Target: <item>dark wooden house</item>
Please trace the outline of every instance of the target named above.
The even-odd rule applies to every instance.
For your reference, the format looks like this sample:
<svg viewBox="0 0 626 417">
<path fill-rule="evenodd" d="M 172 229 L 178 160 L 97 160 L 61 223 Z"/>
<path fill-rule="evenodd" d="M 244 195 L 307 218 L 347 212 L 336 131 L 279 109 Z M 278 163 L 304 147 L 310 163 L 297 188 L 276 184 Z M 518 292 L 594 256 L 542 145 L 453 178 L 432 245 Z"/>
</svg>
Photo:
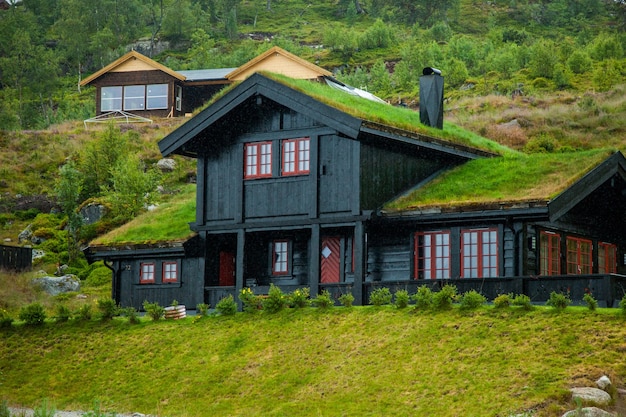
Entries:
<svg viewBox="0 0 626 417">
<path fill-rule="evenodd" d="M 315 83 L 297 81 L 268 74 L 253 74 L 158 143 L 163 155 L 179 154 L 197 159 L 196 219 L 190 224 L 195 236 L 185 242 L 144 247 L 89 248 L 89 258 L 105 260 L 113 272 L 114 298 L 123 305 L 139 307 L 145 299 L 166 304 L 175 299 L 192 307 L 203 301 L 214 306 L 226 294 L 236 295 L 244 286 L 265 294 L 273 283 L 287 292 L 308 286 L 313 296 L 326 289 L 336 297 L 351 291 L 358 304 L 367 303 L 370 292 L 379 286 L 414 291 L 421 285 L 439 286 L 453 282 L 462 292 L 474 287 L 491 299 L 502 292 L 526 293 L 536 302 L 545 302 L 551 291 L 567 291 L 578 301 L 587 290 L 608 306 L 623 295 L 622 258 L 625 246 L 626 162 L 620 153 L 597 152 L 577 155 L 577 161 L 568 162 L 567 155 L 540 164 L 542 171 L 534 163 L 544 156 L 500 156 L 507 151 L 495 144 L 474 142 L 422 132 L 417 113 L 341 93 Z M 521 188 L 514 193 L 502 183 L 518 182 Z M 501 180 L 498 172 L 516 173 L 512 180 Z M 483 196 L 475 195 L 476 190 L 489 191 Z"/>
</svg>

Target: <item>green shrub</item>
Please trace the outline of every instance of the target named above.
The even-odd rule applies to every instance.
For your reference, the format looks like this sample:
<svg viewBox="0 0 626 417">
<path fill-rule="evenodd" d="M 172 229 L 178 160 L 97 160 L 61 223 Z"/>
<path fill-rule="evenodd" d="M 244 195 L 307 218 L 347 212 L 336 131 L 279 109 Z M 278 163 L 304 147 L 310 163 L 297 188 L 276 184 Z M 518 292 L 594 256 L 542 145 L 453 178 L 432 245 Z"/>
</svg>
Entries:
<svg viewBox="0 0 626 417">
<path fill-rule="evenodd" d="M 416 293 L 412 297 L 415 302 L 415 309 L 426 310 L 433 308 L 433 293 L 431 289 L 427 285 L 423 285 L 418 288 Z"/>
<path fill-rule="evenodd" d="M 104 266 L 102 266 L 92 270 L 87 277 L 85 281 L 86 286 L 91 287 L 98 287 L 111 284 L 112 280 L 112 273 L 110 269 Z"/>
<path fill-rule="evenodd" d="M 558 293 L 554 291 L 552 291 L 546 305 L 550 306 L 558 310 L 562 310 L 566 308 L 570 303 L 571 305 L 571 300 L 568 295 L 562 293 Z"/>
<path fill-rule="evenodd" d="M 394 297 L 394 303 L 395 307 L 399 309 L 403 309 L 407 307 L 409 303 L 410 299 L 410 298 L 409 294 L 407 290 L 399 290 L 395 292 Z"/>
<path fill-rule="evenodd" d="M 2 400 L 4 401 L 0 402 L 0 417 L 11 417 L 11 414 L 7 404 L 7 402 L 6 400 Z"/>
<path fill-rule="evenodd" d="M 593 296 L 591 293 L 585 293 L 584 297 L 583 295 L 583 300 L 586 304 L 589 310 L 594 311 L 596 310 L 598 306 L 598 302 Z"/>
<path fill-rule="evenodd" d="M 619 306 L 622 312 L 622 314 L 626 315 L 626 294 L 625 294 L 619 304 Z"/>
<path fill-rule="evenodd" d="M 26 306 L 22 307 L 19 313 L 19 319 L 23 321 L 28 325 L 42 325 L 46 318 L 46 313 L 43 306 L 39 303 L 33 303 Z"/>
<path fill-rule="evenodd" d="M 250 288 L 241 288 L 239 295 L 239 299 L 242 303 L 243 307 L 243 311 L 250 313 L 256 312 L 260 310 L 262 306 L 262 300 L 259 296 L 254 294 Z"/>
<path fill-rule="evenodd" d="M 267 298 L 264 299 L 262 304 L 264 312 L 271 313 L 276 313 L 284 309 L 287 304 L 287 298 L 280 288 L 272 283 L 269 290 Z"/>
<path fill-rule="evenodd" d="M 307 287 L 301 288 L 295 290 L 290 294 L 289 299 L 289 303 L 292 307 L 297 308 L 302 308 L 306 307 L 310 305 L 310 289 Z"/>
<path fill-rule="evenodd" d="M 83 304 L 78 310 L 76 314 L 77 319 L 81 320 L 82 321 L 88 321 L 92 319 L 92 305 L 90 304 Z"/>
<path fill-rule="evenodd" d="M 369 301 L 371 305 L 378 306 L 386 305 L 391 303 L 392 297 L 393 297 L 388 287 L 383 287 L 381 288 L 374 289 L 370 295 Z"/>
<path fill-rule="evenodd" d="M 533 305 L 532 304 L 529 296 L 523 294 L 519 294 L 514 297 L 511 304 L 515 306 L 519 306 L 520 307 L 524 310 L 528 311 L 533 309 Z"/>
<path fill-rule="evenodd" d="M 129 307 L 121 308 L 120 310 L 120 314 L 128 318 L 130 324 L 136 324 L 140 323 L 140 320 L 138 312 L 134 307 L 130 306 Z"/>
<path fill-rule="evenodd" d="M 5 309 L 0 309 L 0 328 L 10 328 L 14 320 Z"/>
<path fill-rule="evenodd" d="M 433 293 L 433 307 L 437 310 L 445 310 L 451 308 L 453 303 L 456 299 L 457 295 L 457 288 L 453 285 L 445 284 L 440 291 Z"/>
<path fill-rule="evenodd" d="M 39 407 L 35 407 L 33 411 L 33 417 L 53 417 L 56 415 L 56 411 L 54 407 L 53 406 L 49 406 L 48 401 L 47 399 L 44 399 Z"/>
<path fill-rule="evenodd" d="M 494 304 L 494 307 L 500 309 L 504 308 L 508 308 L 511 304 L 512 298 L 512 294 L 500 294 L 493 300 Z"/>
<path fill-rule="evenodd" d="M 351 307 L 353 306 L 354 298 L 353 294 L 350 292 L 351 293 L 341 294 L 339 297 L 339 302 L 345 307 Z"/>
<path fill-rule="evenodd" d="M 143 307 L 146 312 L 153 321 L 158 321 L 164 316 L 165 312 L 165 307 L 160 306 L 158 302 L 151 303 L 146 300 L 143 303 Z"/>
<path fill-rule="evenodd" d="M 109 320 L 118 314 L 118 307 L 113 299 L 107 298 L 109 299 L 97 299 L 97 306 L 100 312 L 102 320 Z"/>
<path fill-rule="evenodd" d="M 71 318 L 72 314 L 71 310 L 65 305 L 64 304 L 60 304 L 57 306 L 55 320 L 58 322 L 66 322 Z"/>
<path fill-rule="evenodd" d="M 478 308 L 482 306 L 486 301 L 486 297 L 473 289 L 463 294 L 460 298 L 460 308 L 464 310 L 473 310 Z"/>
<path fill-rule="evenodd" d="M 335 305 L 328 290 L 323 290 L 320 294 L 312 300 L 312 304 L 317 307 L 319 308 L 326 309 L 331 307 Z"/>
<path fill-rule="evenodd" d="M 208 315 L 209 305 L 205 303 L 199 303 L 196 308 L 199 315 L 202 316 L 206 316 Z"/>
<path fill-rule="evenodd" d="M 223 298 L 218 302 L 216 306 L 216 310 L 222 315 L 227 316 L 234 315 L 237 311 L 237 305 L 232 295 L 229 295 Z"/>
</svg>

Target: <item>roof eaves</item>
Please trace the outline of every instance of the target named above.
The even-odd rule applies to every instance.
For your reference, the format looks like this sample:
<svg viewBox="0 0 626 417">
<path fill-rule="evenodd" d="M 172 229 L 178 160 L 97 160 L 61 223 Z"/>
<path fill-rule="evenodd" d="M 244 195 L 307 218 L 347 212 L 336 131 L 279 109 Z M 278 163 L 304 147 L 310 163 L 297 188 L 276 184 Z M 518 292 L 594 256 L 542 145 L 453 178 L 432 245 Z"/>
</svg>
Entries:
<svg viewBox="0 0 626 417">
<path fill-rule="evenodd" d="M 80 82 L 81 87 L 87 85 L 104 74 L 133 58 L 137 59 L 155 68 L 164 72 L 181 81 L 183 81 L 187 78 L 185 76 L 141 54 L 136 51 L 132 50 L 88 77 L 87 77 Z"/>
<path fill-rule="evenodd" d="M 564 215 L 585 198 L 596 188 L 601 184 L 607 181 L 615 174 L 619 174 L 626 180 L 626 160 L 621 152 L 617 151 L 604 161 L 589 171 L 581 178 L 550 201 L 548 204 L 550 211 L 550 217 L 551 221 L 555 221 Z"/>
</svg>

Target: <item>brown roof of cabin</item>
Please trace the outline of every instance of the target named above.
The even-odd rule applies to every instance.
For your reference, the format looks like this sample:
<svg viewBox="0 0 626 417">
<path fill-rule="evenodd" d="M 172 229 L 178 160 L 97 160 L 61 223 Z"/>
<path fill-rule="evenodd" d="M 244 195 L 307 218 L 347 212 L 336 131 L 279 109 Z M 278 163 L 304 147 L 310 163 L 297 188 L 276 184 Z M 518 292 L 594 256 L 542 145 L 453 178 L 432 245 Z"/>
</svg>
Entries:
<svg viewBox="0 0 626 417">
<path fill-rule="evenodd" d="M 83 86 L 87 85 L 98 78 L 127 62 L 131 60 L 139 60 L 152 67 L 156 70 L 160 70 L 179 80 L 183 81 L 187 78 L 185 76 L 143 55 L 134 50 L 127 53 L 113 62 L 81 81 L 79 85 Z"/>
</svg>

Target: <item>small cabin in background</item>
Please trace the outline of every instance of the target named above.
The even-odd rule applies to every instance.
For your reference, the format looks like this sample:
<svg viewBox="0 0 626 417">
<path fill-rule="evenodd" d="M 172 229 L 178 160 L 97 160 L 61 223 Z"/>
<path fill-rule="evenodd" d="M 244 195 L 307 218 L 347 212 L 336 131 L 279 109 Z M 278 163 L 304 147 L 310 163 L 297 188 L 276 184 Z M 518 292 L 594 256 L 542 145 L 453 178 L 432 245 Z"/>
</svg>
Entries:
<svg viewBox="0 0 626 417">
<path fill-rule="evenodd" d="M 81 86 L 91 85 L 96 87 L 96 116 L 114 112 L 122 112 L 144 117 L 178 117 L 189 113 L 201 106 L 226 85 L 242 80 L 255 72 L 266 71 L 283 74 L 298 79 L 317 79 L 332 74 L 328 71 L 296 56 L 278 47 L 272 48 L 238 68 L 228 68 L 189 70 L 173 70 L 135 51 L 131 51 L 80 82 Z"/>
</svg>

